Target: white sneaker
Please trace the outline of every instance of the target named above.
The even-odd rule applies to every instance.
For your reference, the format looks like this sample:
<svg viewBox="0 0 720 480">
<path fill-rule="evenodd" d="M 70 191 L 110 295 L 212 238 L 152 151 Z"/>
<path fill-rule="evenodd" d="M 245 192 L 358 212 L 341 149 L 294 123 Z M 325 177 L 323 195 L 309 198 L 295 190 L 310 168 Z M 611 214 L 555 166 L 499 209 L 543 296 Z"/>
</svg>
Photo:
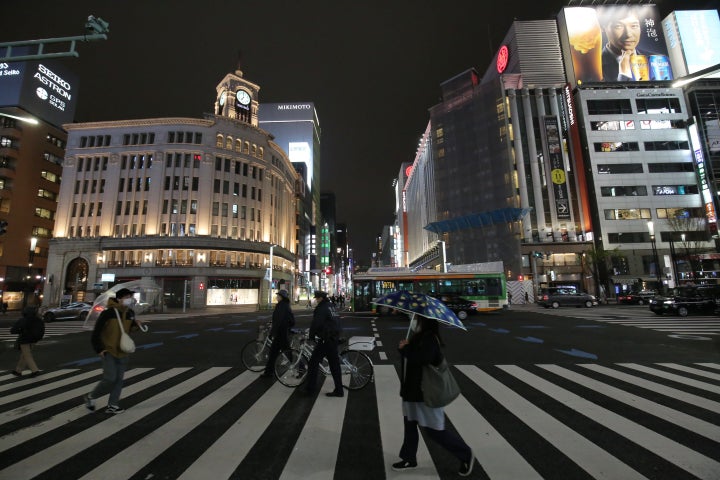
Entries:
<svg viewBox="0 0 720 480">
<path fill-rule="evenodd" d="M 108 405 L 108 406 L 105 411 L 105 413 L 112 414 L 119 414 L 124 412 L 125 410 L 119 406 L 117 405 Z"/>
</svg>

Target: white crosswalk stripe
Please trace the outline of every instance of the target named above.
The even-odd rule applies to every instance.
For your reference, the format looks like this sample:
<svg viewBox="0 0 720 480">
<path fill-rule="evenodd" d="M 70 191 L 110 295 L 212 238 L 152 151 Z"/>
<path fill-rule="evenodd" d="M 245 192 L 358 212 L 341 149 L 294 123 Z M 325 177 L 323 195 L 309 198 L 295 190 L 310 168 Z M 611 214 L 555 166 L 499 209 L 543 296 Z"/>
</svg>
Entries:
<svg viewBox="0 0 720 480">
<path fill-rule="evenodd" d="M 720 319 L 716 316 L 696 316 L 680 317 L 667 315 L 663 316 L 656 315 L 644 308 L 611 309 L 605 308 L 595 309 L 540 309 L 537 313 L 574 317 L 610 324 L 634 327 L 681 335 L 694 335 L 715 336 L 720 335 Z"/>
<path fill-rule="evenodd" d="M 362 390 L 347 392 L 344 398 L 307 397 L 276 382 L 260 381 L 258 374 L 232 367 L 155 369 L 134 367 L 127 372 L 122 402 L 128 411 L 111 417 L 102 411 L 108 396 L 97 399 L 98 412 L 88 413 L 80 398 L 99 380 L 99 369 L 63 369 L 29 380 L 0 375 L 0 479 L 60 478 L 103 479 L 152 478 L 206 479 L 246 478 L 313 479 L 354 478 L 422 479 L 455 478 L 457 468 L 420 437 L 418 468 L 409 472 L 393 472 L 389 465 L 397 461 L 403 433 L 398 373 L 393 365 L 375 365 L 375 382 Z M 644 479 L 697 478 L 707 480 L 720 478 L 720 363 L 579 364 L 497 365 L 457 365 L 455 371 L 464 393 L 445 409 L 449 423 L 471 446 L 485 475 L 492 480 L 529 480 L 549 478 Z M 332 390 L 332 380 L 326 377 L 322 392 Z M 351 454 L 363 446 L 365 457 Z M 363 478 L 365 471 L 381 472 Z"/>
<path fill-rule="evenodd" d="M 82 321 L 63 321 L 59 322 L 45 323 L 45 331 L 44 340 L 46 340 L 50 337 L 83 332 L 89 333 L 92 329 L 84 328 Z M 0 332 L 0 341 L 14 342 L 17 338 L 17 334 L 11 334 L 7 328 Z"/>
</svg>

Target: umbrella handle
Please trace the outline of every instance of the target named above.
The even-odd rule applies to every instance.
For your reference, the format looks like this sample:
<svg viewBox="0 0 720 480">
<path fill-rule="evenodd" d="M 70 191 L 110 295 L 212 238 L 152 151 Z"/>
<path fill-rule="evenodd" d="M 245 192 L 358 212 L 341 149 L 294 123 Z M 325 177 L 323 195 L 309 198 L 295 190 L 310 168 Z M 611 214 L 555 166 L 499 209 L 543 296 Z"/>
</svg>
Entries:
<svg viewBox="0 0 720 480">
<path fill-rule="evenodd" d="M 409 339 L 411 331 L 415 321 L 415 315 L 417 315 L 413 312 L 411 315 L 408 330 L 406 334 L 406 339 Z"/>
</svg>

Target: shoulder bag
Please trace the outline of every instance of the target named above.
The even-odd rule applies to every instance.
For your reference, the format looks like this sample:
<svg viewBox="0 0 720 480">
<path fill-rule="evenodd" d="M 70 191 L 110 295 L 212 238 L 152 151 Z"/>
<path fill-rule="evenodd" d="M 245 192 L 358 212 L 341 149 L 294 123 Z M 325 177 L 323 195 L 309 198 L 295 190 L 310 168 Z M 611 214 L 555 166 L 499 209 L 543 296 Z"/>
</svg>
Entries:
<svg viewBox="0 0 720 480">
<path fill-rule="evenodd" d="M 438 408 L 445 407 L 458 397 L 460 393 L 460 389 L 450 370 L 450 367 L 443 354 L 442 360 L 438 366 L 430 364 L 423 366 L 421 385 L 424 403 L 429 407 L 434 408 Z"/>
<path fill-rule="evenodd" d="M 133 353 L 135 350 L 135 344 L 132 338 L 125 332 L 120 316 L 119 311 L 115 309 L 116 316 L 120 330 L 121 334 L 119 345 L 121 351 L 125 353 Z"/>
</svg>

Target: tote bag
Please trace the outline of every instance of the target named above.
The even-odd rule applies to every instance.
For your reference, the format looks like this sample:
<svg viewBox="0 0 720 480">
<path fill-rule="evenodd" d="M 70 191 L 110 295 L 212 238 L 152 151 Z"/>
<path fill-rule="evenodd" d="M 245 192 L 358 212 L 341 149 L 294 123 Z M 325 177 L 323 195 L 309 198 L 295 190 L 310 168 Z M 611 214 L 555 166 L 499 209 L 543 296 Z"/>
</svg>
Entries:
<svg viewBox="0 0 720 480">
<path fill-rule="evenodd" d="M 127 353 L 133 353 L 135 350 L 135 344 L 133 340 L 124 330 L 122 322 L 119 313 L 117 309 L 115 309 L 117 319 L 121 334 L 119 347 L 122 352 Z"/>
<path fill-rule="evenodd" d="M 428 407 L 434 408 L 445 407 L 458 397 L 460 393 L 460 389 L 450 370 L 450 367 L 444 357 L 438 366 L 428 365 L 423 366 L 422 379 L 421 383 L 424 402 Z"/>
</svg>

